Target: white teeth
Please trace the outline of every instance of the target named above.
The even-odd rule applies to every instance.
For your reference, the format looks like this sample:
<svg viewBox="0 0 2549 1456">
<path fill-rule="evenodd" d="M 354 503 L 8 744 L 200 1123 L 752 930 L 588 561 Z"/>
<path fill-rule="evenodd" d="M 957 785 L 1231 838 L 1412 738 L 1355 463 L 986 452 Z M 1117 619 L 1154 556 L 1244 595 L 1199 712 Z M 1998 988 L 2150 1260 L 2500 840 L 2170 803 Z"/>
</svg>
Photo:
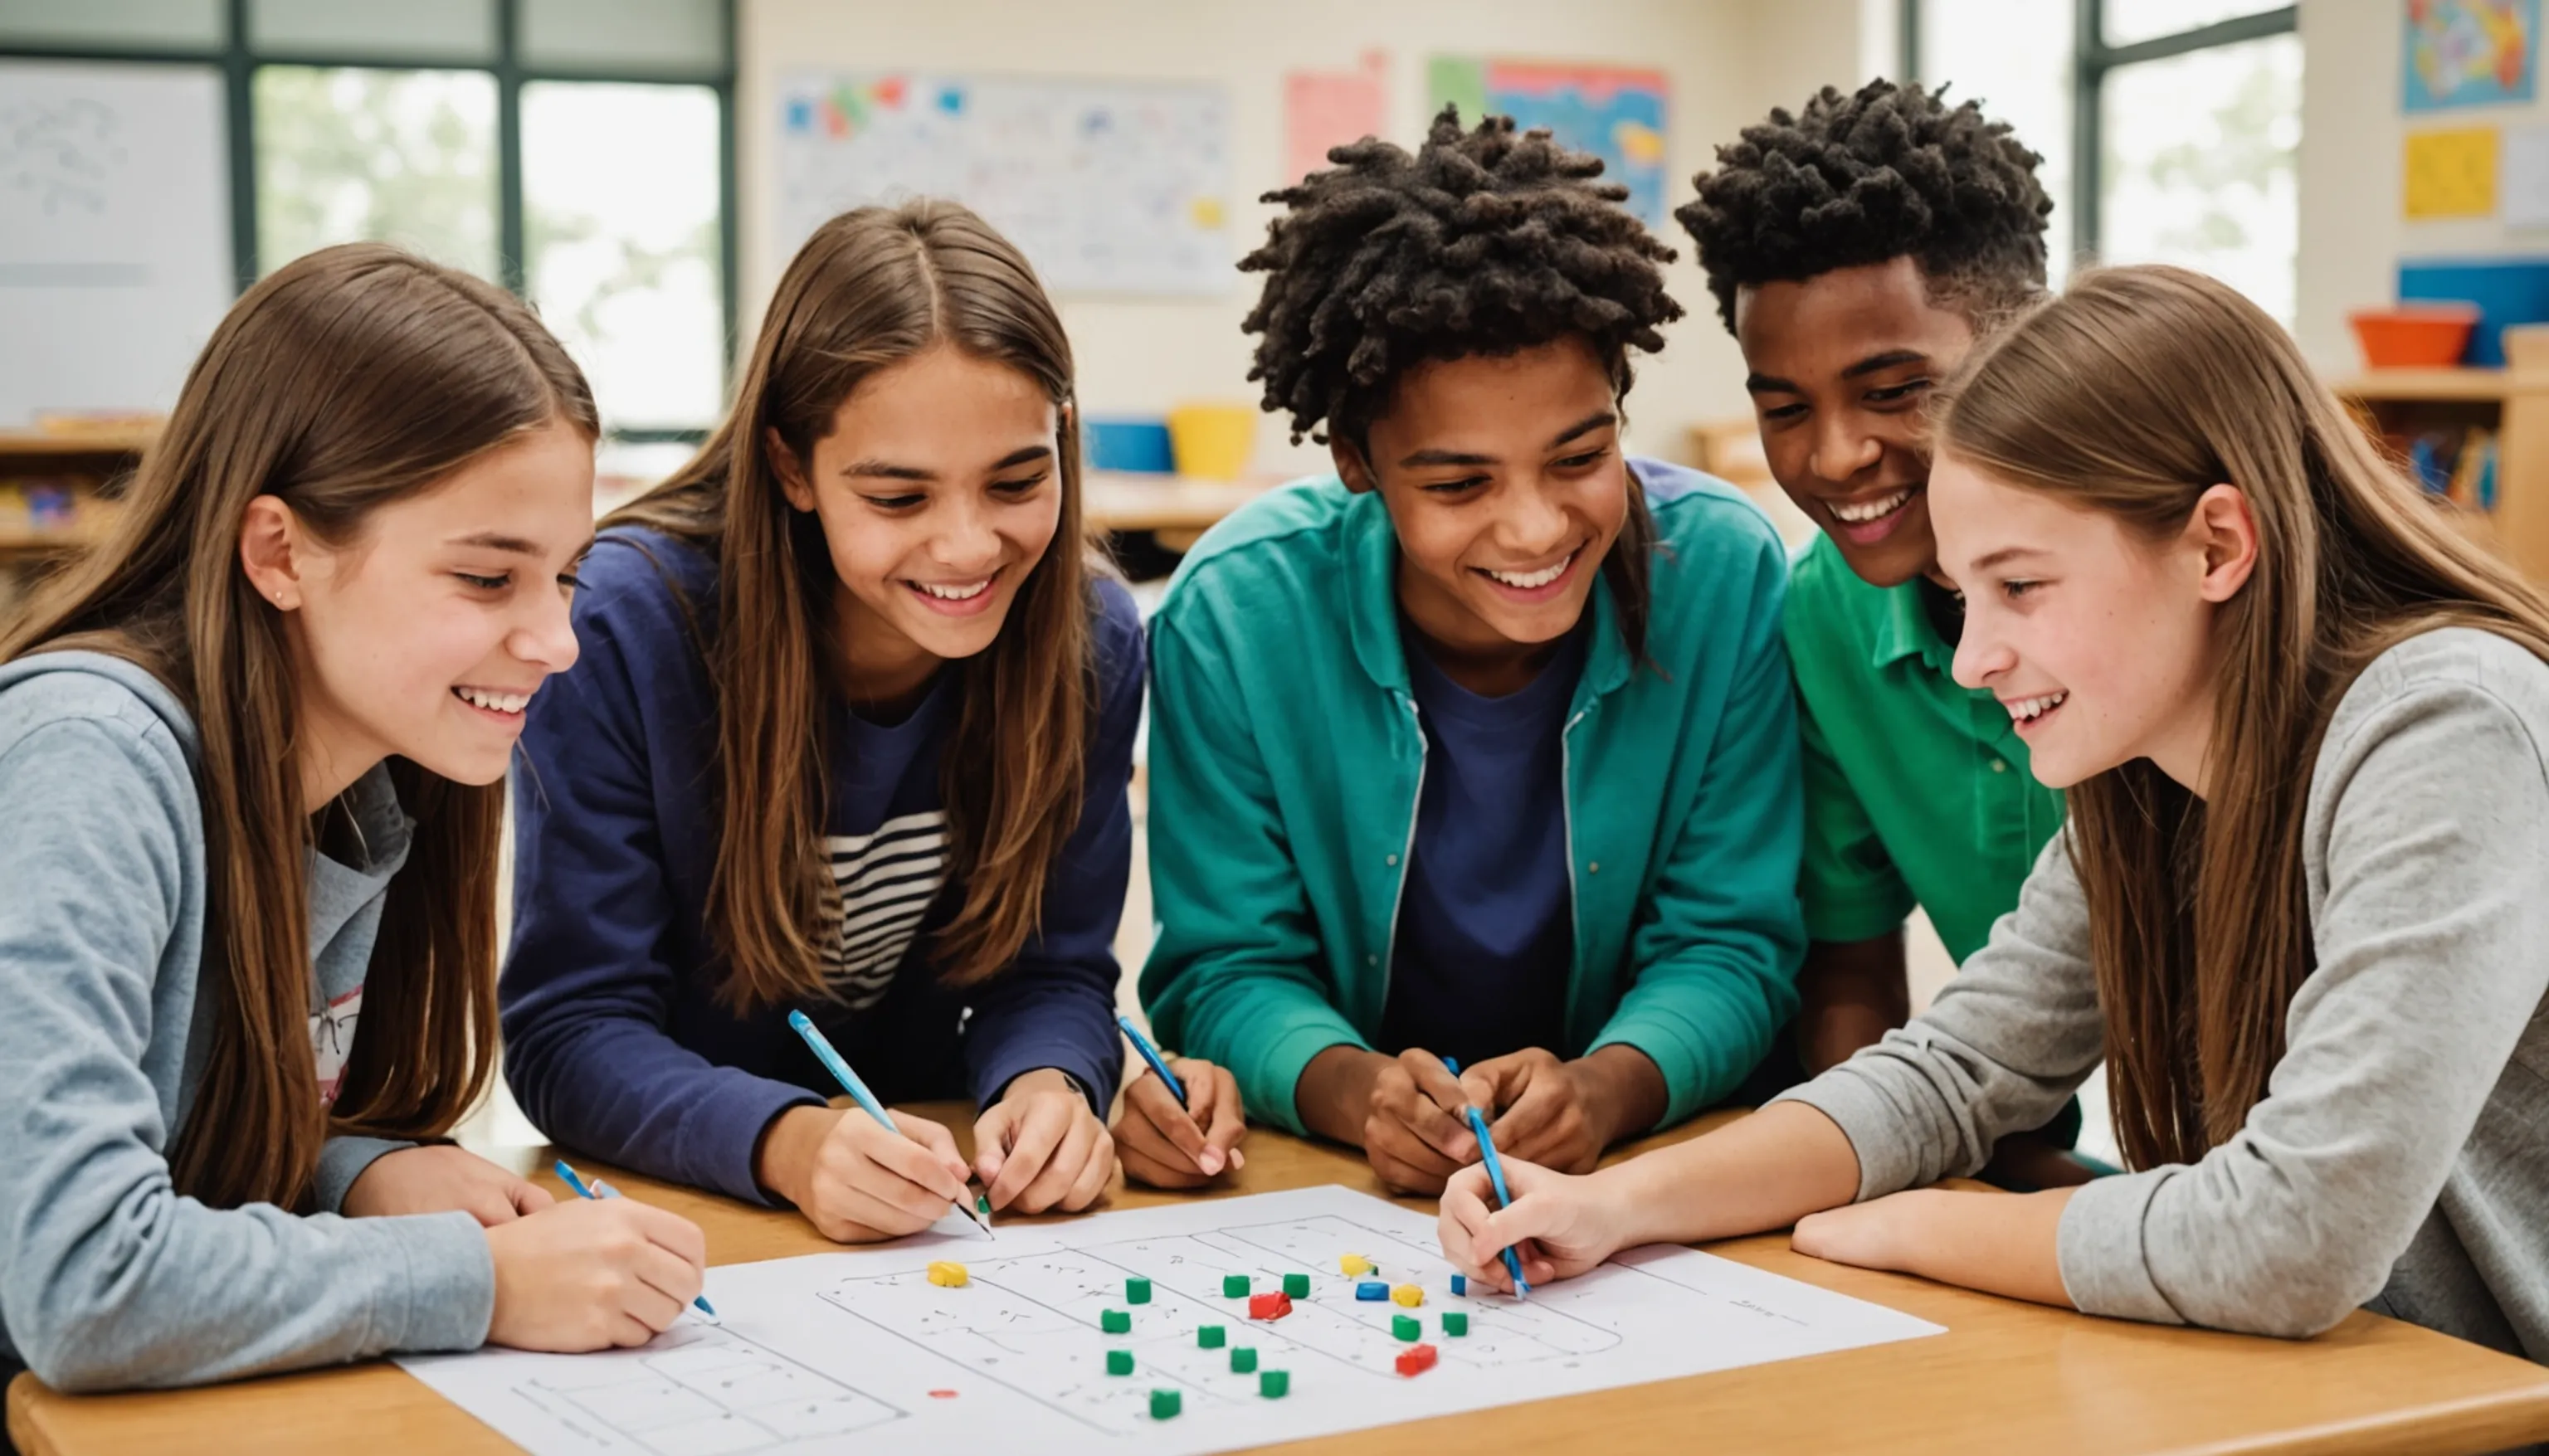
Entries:
<svg viewBox="0 0 2549 1456">
<path fill-rule="evenodd" d="M 1879 518 L 1894 511 L 1910 499 L 1913 491 L 1907 488 L 1875 500 L 1855 505 L 1833 503 L 1830 508 L 1837 519 L 1848 523 L 1861 523 Z"/>
<path fill-rule="evenodd" d="M 2063 691 L 2004 702 L 2015 721 L 2027 721 L 2037 717 L 2062 703 L 2067 697 L 2067 691 Z"/>
<path fill-rule="evenodd" d="M 1560 578 L 1572 561 L 1573 552 L 1558 563 L 1540 571 L 1524 574 L 1502 572 L 1491 569 L 1481 569 L 1493 579 L 1505 585 L 1522 590 L 1533 590 L 1552 584 Z"/>
<path fill-rule="evenodd" d="M 518 713 L 523 710 L 530 694 L 492 692 L 472 687 L 459 686 L 452 689 L 456 695 L 480 708 L 507 713 Z"/>
<path fill-rule="evenodd" d="M 912 583 L 926 593 L 939 599 L 960 601 L 972 599 L 988 590 L 992 582 L 988 578 L 972 584 L 952 587 L 926 583 Z"/>
</svg>

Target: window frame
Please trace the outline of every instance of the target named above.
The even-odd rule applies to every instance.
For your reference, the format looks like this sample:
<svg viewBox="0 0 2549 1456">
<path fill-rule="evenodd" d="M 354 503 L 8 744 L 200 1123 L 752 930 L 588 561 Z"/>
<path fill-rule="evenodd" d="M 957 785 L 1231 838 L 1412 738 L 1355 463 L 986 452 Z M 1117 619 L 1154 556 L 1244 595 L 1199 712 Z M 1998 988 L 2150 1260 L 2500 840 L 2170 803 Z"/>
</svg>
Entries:
<svg viewBox="0 0 2549 1456">
<path fill-rule="evenodd" d="M 2108 77 L 2119 68 L 2298 32 L 2299 6 L 2291 4 L 2123 46 L 2109 46 L 2104 37 L 2105 0 L 2072 0 L 2074 14 L 2072 62 L 2071 196 L 2065 199 L 2076 260 L 2094 263 L 2101 254 L 2103 187 L 2106 180 L 2103 150 L 2103 96 Z M 1922 80 L 1922 0 L 1898 0 L 1899 74 L 1913 81 Z"/>
<path fill-rule="evenodd" d="M 534 82 L 606 82 L 704 86 L 714 94 L 718 121 L 719 280 L 724 371 L 731 378 L 737 334 L 738 253 L 736 128 L 737 0 L 716 0 L 725 55 L 716 68 L 530 65 L 519 54 L 520 0 L 491 0 L 497 45 L 492 59 L 466 60 L 336 49 L 259 49 L 250 43 L 250 0 L 221 0 L 227 32 L 219 49 L 49 43 L 0 38 L 0 58 L 213 67 L 224 77 L 234 286 L 241 294 L 260 277 L 253 93 L 256 71 L 265 65 L 486 73 L 497 84 L 498 282 L 519 296 L 525 292 L 523 174 L 520 120 L 521 87 Z M 624 443 L 701 443 L 709 431 L 704 428 L 613 428 L 608 438 Z"/>
</svg>

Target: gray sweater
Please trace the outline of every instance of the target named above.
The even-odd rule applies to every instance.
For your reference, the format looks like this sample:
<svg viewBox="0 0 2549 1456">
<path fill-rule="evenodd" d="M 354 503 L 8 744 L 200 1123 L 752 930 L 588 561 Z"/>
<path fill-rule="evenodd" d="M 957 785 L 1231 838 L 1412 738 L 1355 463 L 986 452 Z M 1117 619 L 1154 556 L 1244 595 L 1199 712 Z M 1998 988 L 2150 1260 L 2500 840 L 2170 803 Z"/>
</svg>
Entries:
<svg viewBox="0 0 2549 1456">
<path fill-rule="evenodd" d="M 81 1391 L 189 1384 L 397 1351 L 475 1348 L 493 1312 L 493 1265 L 481 1228 L 467 1213 L 367 1220 L 294 1215 L 269 1205 L 215 1211 L 172 1191 L 165 1151 L 187 1114 L 209 1045 L 212 995 L 198 993 L 206 911 L 206 854 L 191 716 L 148 673 L 109 656 L 56 652 L 0 665 L 0 1373 L 14 1356 L 58 1390 Z M 406 857 L 410 824 L 378 768 L 348 797 L 368 855 L 359 866 L 311 856 L 312 1029 L 324 1073 L 340 1061 L 359 1026 L 359 995 L 389 882 Z M 331 1212 L 370 1160 L 402 1144 L 334 1137 L 322 1152 L 316 1199 Z"/>
<path fill-rule="evenodd" d="M 2378 658 L 2342 696 L 2312 774 L 2303 848 L 2315 965 L 2286 1017 L 2287 1050 L 2241 1132 L 2199 1161 L 2096 1180 L 2073 1194 L 2058 1228 L 2058 1269 L 2073 1303 L 2087 1313 L 2289 1336 L 2317 1334 L 2359 1305 L 2535 1361 L 2549 1362 L 2549 666 L 2494 634 L 2456 628 L 2415 637 Z M 2083 895 L 2058 836 L 2031 872 L 2017 906 L 1921 1018 L 1789 1095 L 1830 1115 L 1858 1152 L 1862 1200 L 1979 1169 L 2000 1136 L 2046 1122 L 2100 1059 L 2103 1043 Z"/>
</svg>

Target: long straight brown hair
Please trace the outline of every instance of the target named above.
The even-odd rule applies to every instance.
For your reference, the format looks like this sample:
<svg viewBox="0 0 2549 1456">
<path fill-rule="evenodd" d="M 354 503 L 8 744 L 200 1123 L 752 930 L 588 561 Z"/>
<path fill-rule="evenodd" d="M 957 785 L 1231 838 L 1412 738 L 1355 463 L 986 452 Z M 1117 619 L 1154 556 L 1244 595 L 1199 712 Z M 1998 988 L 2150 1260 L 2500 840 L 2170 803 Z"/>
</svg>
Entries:
<svg viewBox="0 0 2549 1456">
<path fill-rule="evenodd" d="M 2339 698 L 2369 661 L 2407 637 L 2452 624 L 2494 631 L 2549 659 L 2549 602 L 2513 571 L 2464 538 L 2435 504 L 2377 449 L 2271 318 L 2228 286 L 2188 270 L 2144 265 L 2094 270 L 1978 350 L 1945 398 L 1937 446 L 1995 478 L 2113 514 L 2149 540 L 2180 531 L 2206 489 L 2225 482 L 2244 494 L 2258 532 L 2256 568 L 2213 624 L 2215 708 L 2201 799 L 2142 760 L 2097 774 L 2066 793 L 2071 858 L 2086 892 L 2116 1130 L 2124 1158 L 2137 1169 L 2196 1159 L 2239 1131 L 2282 1055 L 2288 1006 L 2314 964 L 2303 858 L 2304 817 L 2315 753 Z"/>
<path fill-rule="evenodd" d="M 88 649 L 127 658 L 162 681 L 195 718 L 208 875 L 201 992 L 215 1009 L 201 1081 L 169 1155 L 175 1189 L 210 1205 L 307 1207 L 322 1142 L 333 1132 L 409 1138 L 444 1133 L 487 1087 L 495 1053 L 495 883 L 503 786 L 457 784 L 397 758 L 388 763 L 402 808 L 417 821 L 408 860 L 390 885 L 365 983 L 365 1015 L 336 1101 L 323 1108 L 310 1033 L 307 857 L 316 842 L 293 746 L 299 696 L 281 615 L 247 581 L 238 553 L 250 500 L 271 494 L 324 541 L 355 541 L 370 510 L 435 486 L 479 456 L 561 417 L 591 437 L 599 431 L 592 398 L 576 366 L 520 302 L 496 287 L 382 244 L 342 244 L 298 258 L 251 288 L 225 317 L 189 373 L 171 417 L 141 463 L 112 535 L 40 593 L 27 615 L 0 635 L 0 662 L 43 651 Z"/>
<path fill-rule="evenodd" d="M 718 561 L 718 615 L 708 655 L 718 707 L 720 829 L 706 917 L 727 970 L 718 994 L 743 1009 L 833 995 L 822 976 L 820 941 L 838 910 L 819 836 L 831 792 L 826 709 L 840 650 L 831 602 L 838 584 L 818 519 L 789 505 L 767 443 L 773 432 L 805 467 L 845 402 L 869 376 L 940 344 L 1016 369 L 1037 383 L 1062 413 L 1056 450 L 1062 512 L 1055 540 L 1023 584 L 993 646 L 959 665 L 962 705 L 940 771 L 954 872 L 965 886 L 962 904 L 929 953 L 951 984 L 975 983 L 1006 965 L 1040 923 L 1046 875 L 1078 822 L 1094 686 L 1091 577 L 1084 543 L 1073 361 L 1059 318 L 1022 253 L 975 214 L 950 202 L 922 198 L 897 207 L 865 207 L 827 221 L 802 247 L 779 282 L 731 412 L 700 452 L 666 482 L 604 522 L 647 526 L 699 546 Z"/>
</svg>

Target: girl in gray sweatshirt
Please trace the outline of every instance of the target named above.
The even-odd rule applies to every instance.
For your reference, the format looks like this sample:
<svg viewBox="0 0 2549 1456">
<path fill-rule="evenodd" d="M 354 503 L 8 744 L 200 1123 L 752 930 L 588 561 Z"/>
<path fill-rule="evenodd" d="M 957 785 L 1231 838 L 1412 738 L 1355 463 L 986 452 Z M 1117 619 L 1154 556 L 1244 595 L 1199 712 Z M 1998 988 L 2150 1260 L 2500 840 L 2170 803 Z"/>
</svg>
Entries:
<svg viewBox="0 0 2549 1456">
<path fill-rule="evenodd" d="M 1799 1251 L 2116 1317 L 2306 1337 L 2366 1307 L 2540 1362 L 2549 1355 L 2549 602 L 2508 568 L 2475 548 L 2379 456 L 2273 321 L 2222 283 L 2172 268 L 2098 270 L 1977 351 L 1941 408 L 1930 489 L 1941 563 L 1967 604 L 1954 672 L 2011 712 L 2040 779 L 2066 790 L 2066 823 L 1988 945 L 1912 1024 L 1738 1125 L 1581 1179 L 1506 1164 L 1517 1201 L 1492 1214 L 1472 1169 L 1443 1199 L 1444 1248 L 1474 1277 L 1502 1288 L 1498 1252 L 1525 1239 L 1525 1277 L 1567 1277 L 1632 1241 L 1708 1239 L 1793 1224 Z M 1926 1187 L 1980 1168 L 1998 1138 L 2046 1118 L 2103 1059 L 2129 1173 L 2023 1198 Z"/>
<path fill-rule="evenodd" d="M 625 1203 L 566 1205 L 455 1146 L 430 1145 L 486 1087 L 495 1041 L 493 884 L 502 780 L 529 693 L 575 657 L 566 597 L 591 531 L 593 402 L 576 368 L 520 303 L 498 289 L 384 246 L 352 244 L 304 256 L 249 290 L 216 331 L 131 488 L 118 530 L 0 632 L 0 1380 L 21 1363 L 64 1391 L 178 1385 L 395 1351 L 467 1349 L 489 1339 L 550 1350 L 641 1342 L 670 1322 L 701 1286 L 702 1235 L 685 1220 Z"/>
</svg>

